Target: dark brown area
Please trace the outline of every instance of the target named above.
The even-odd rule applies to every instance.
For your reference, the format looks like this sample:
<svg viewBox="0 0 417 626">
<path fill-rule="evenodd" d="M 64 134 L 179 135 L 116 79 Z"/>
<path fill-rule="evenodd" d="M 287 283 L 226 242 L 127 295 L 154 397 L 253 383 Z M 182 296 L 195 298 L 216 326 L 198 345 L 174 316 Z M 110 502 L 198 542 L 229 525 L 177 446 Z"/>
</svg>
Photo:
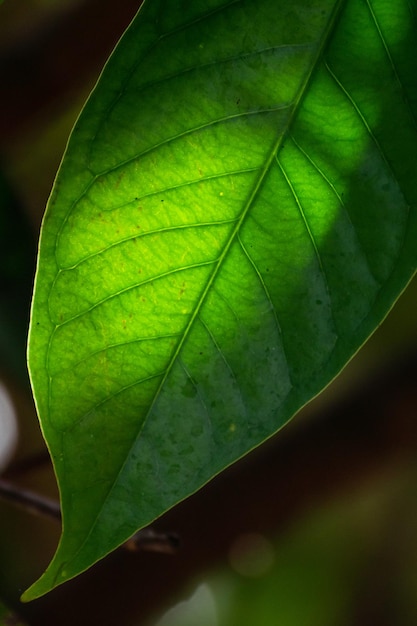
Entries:
<svg viewBox="0 0 417 626">
<path fill-rule="evenodd" d="M 10 43 L 0 47 L 0 72 L 3 96 L 2 101 L 2 113 L 0 117 L 0 135 L 4 141 L 11 141 L 15 135 L 20 134 L 36 120 L 36 116 L 55 106 L 83 85 L 94 83 L 97 78 L 97 69 L 102 66 L 128 24 L 135 14 L 141 4 L 141 0 L 121 0 L 116 4 L 108 0 L 88 0 L 55 14 L 41 22 L 36 27 Z"/>
</svg>

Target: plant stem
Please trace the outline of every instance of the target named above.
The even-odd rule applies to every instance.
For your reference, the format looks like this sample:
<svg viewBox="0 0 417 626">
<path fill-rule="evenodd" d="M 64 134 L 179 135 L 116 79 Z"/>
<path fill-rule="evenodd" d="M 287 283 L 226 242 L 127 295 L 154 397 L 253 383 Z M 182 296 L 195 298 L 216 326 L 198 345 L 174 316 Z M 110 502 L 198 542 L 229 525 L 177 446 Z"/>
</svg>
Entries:
<svg viewBox="0 0 417 626">
<path fill-rule="evenodd" d="M 33 514 L 40 515 L 56 521 L 61 521 L 61 513 L 59 505 L 56 501 L 28 490 L 22 488 L 4 479 L 0 478 L 0 499 L 13 504 Z M 178 550 L 179 544 L 179 539 L 175 533 L 163 532 L 157 531 L 151 528 L 146 528 L 137 532 L 120 547 L 132 552 L 137 552 L 142 550 L 169 554 L 173 554 Z"/>
<path fill-rule="evenodd" d="M 29 512 L 60 521 L 61 517 L 60 507 L 56 501 L 22 488 L 4 479 L 0 479 L 0 499 L 13 504 Z"/>
</svg>

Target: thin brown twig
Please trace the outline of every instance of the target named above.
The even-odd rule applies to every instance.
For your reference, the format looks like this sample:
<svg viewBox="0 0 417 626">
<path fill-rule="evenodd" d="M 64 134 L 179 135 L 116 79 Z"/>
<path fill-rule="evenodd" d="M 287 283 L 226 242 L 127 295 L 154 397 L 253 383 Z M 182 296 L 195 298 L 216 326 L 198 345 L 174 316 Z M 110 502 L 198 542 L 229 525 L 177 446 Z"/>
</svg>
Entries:
<svg viewBox="0 0 417 626">
<path fill-rule="evenodd" d="M 59 505 L 56 501 L 23 488 L 12 483 L 0 477 L 0 499 L 13 504 L 29 512 L 58 521 L 61 519 L 61 513 Z"/>
<path fill-rule="evenodd" d="M 8 502 L 33 514 L 38 515 L 57 521 L 61 521 L 61 512 L 59 504 L 54 500 L 25 489 L 12 483 L 6 479 L 0 478 L 0 499 L 4 501 Z M 124 543 L 121 547 L 131 552 L 148 551 L 169 554 L 174 554 L 179 549 L 179 541 L 178 536 L 174 533 L 157 531 L 151 528 L 146 528 L 140 530 Z"/>
</svg>

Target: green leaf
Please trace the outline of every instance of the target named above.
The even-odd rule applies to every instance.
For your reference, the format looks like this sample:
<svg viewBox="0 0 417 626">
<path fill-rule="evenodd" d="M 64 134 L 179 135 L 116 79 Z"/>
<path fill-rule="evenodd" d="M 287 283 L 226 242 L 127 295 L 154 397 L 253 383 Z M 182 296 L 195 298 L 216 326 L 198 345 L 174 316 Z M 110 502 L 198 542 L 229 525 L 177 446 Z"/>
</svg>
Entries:
<svg viewBox="0 0 417 626">
<path fill-rule="evenodd" d="M 29 366 L 41 424 L 53 459 L 61 493 L 63 532 L 59 548 L 45 575 L 24 595 L 29 600 L 78 574 L 280 428 L 303 405 L 327 385 L 380 322 L 417 268 L 417 105 L 417 0 L 207 0 L 201 1 L 147 0 L 109 61 L 74 130 L 49 203 L 43 225 L 29 341 Z"/>
</svg>

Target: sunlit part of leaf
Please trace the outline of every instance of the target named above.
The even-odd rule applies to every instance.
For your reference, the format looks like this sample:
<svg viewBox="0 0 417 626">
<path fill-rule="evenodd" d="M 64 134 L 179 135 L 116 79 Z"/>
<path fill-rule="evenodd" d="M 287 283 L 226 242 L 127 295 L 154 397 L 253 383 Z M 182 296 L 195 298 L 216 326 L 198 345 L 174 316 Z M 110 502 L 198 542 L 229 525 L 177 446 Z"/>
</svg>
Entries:
<svg viewBox="0 0 417 626">
<path fill-rule="evenodd" d="M 339 371 L 379 323 L 416 269 L 417 65 L 416 2 L 384 0 L 295 0 L 249 0 L 189 2 L 147 0 L 110 60 L 74 130 L 44 219 L 29 341 L 29 367 L 42 427 L 55 465 L 63 508 L 63 537 L 47 573 L 24 595 L 29 600 L 79 573 L 280 428 L 304 404 L 319 392 Z"/>
</svg>

